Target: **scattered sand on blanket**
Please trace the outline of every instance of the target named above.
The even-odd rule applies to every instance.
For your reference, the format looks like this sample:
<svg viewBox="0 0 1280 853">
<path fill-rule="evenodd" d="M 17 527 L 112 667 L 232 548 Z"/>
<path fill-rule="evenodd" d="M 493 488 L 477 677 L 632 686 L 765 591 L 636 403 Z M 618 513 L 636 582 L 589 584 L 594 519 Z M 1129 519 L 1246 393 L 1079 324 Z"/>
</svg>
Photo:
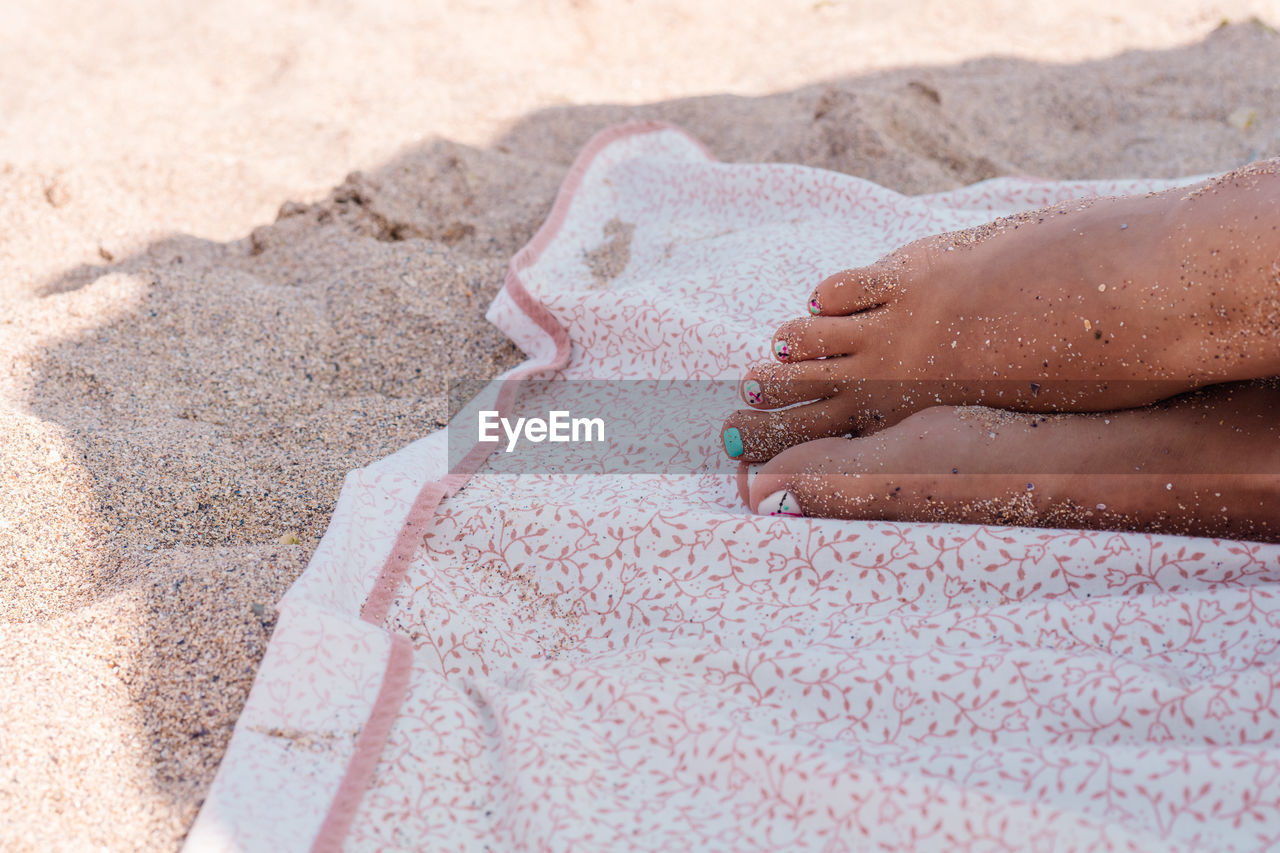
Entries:
<svg viewBox="0 0 1280 853">
<path fill-rule="evenodd" d="M 635 223 L 626 223 L 615 217 L 603 225 L 605 241 L 587 254 L 585 261 L 597 287 L 605 288 L 624 271 L 630 261 L 631 249 L 631 241 L 635 228 Z"/>
<path fill-rule="evenodd" d="M 1029 11 L 1021 4 L 790 2 L 457 4 L 445 15 L 423 3 L 164 2 L 127 0 L 93 15 L 68 0 L 16 3 L 0 35 L 0 477 L 0 842 L 0 849 L 174 849 L 182 840 L 211 781 L 274 624 L 275 603 L 303 569 L 325 528 L 344 475 L 440 426 L 447 382 L 512 366 L 520 355 L 481 319 L 510 258 L 545 218 L 566 166 L 594 131 L 623 119 L 660 118 L 687 126 L 721 159 L 791 161 L 850 172 L 910 193 L 942 190 L 1000 174 L 1057 177 L 1159 176 L 1227 169 L 1280 150 L 1280 40 L 1266 2 L 1088 2 Z M 624 272 L 628 258 L 626 223 L 618 223 L 591 258 L 602 284 Z"/>
</svg>

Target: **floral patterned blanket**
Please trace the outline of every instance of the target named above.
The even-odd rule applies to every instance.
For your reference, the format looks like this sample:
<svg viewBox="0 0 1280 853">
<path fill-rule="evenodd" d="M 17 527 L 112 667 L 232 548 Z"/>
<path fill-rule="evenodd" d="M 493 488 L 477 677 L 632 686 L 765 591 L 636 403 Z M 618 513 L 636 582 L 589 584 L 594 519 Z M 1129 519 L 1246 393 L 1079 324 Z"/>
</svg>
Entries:
<svg viewBox="0 0 1280 853">
<path fill-rule="evenodd" d="M 328 532 L 308 569 L 283 600 L 277 630 L 216 780 L 186 844 L 189 850 L 777 850 L 781 849 L 1258 850 L 1280 846 L 1280 547 L 1241 542 L 1058 530 L 754 517 L 743 506 L 718 438 L 719 412 L 684 441 L 681 473 L 545 473 L 511 470 L 499 445 L 475 443 L 460 460 L 442 431 L 349 476 Z M 1050 182 L 1003 178 L 932 196 L 906 197 L 846 175 L 795 166 L 719 164 L 678 128 L 641 123 L 599 134 L 574 164 L 546 226 L 516 258 L 490 316 L 530 357 L 517 374 L 564 380 L 731 379 L 765 354 L 773 326 L 801 312 L 810 286 L 835 270 L 867 262 L 910 239 L 1077 196 L 1151 190 L 1156 181 Z M 508 384 L 485 389 L 496 411 L 510 405 Z"/>
</svg>

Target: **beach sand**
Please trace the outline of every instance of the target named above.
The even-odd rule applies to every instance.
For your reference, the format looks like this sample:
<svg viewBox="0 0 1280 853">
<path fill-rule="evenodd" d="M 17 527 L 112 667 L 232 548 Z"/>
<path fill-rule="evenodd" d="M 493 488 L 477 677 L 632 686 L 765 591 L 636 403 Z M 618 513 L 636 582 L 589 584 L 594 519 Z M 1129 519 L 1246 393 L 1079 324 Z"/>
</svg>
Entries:
<svg viewBox="0 0 1280 853">
<path fill-rule="evenodd" d="M 631 118 L 660 118 L 685 126 L 725 161 L 792 161 L 851 173 L 908 193 L 933 192 L 1004 174 L 1057 178 L 1168 177 L 1227 169 L 1280 151 L 1280 6 L 1275 2 L 862 2 L 488 2 L 454 3 L 226 2 L 177 4 L 136 0 L 110 5 L 19 0 L 8 5 L 0 50 L 0 849 L 172 849 L 181 843 L 215 771 L 271 633 L 276 602 L 301 572 L 325 528 L 344 476 L 442 425 L 449 380 L 493 374 L 520 361 L 520 353 L 482 319 L 510 257 L 540 226 L 567 165 L 595 130 Z M 794 282 L 798 312 L 812 282 Z"/>
</svg>

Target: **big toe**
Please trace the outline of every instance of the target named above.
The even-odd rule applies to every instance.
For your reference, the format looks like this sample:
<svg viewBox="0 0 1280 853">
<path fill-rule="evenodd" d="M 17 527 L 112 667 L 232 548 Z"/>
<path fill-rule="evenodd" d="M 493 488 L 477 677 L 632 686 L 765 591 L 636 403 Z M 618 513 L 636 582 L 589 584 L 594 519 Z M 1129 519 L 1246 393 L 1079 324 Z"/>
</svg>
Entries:
<svg viewBox="0 0 1280 853">
<path fill-rule="evenodd" d="M 843 395 L 771 411 L 737 410 L 724 421 L 721 434 L 726 454 L 740 462 L 753 463 L 766 461 L 790 447 L 820 438 L 857 434 L 867 430 L 877 414 L 861 410 L 855 397 Z"/>
<path fill-rule="evenodd" d="M 824 492 L 833 486 L 833 477 L 838 479 L 856 454 L 856 441 L 842 438 L 830 438 L 811 441 L 791 448 L 777 455 L 754 474 L 747 485 L 747 502 L 753 512 L 763 515 L 799 517 L 816 514 L 823 501 Z"/>
</svg>

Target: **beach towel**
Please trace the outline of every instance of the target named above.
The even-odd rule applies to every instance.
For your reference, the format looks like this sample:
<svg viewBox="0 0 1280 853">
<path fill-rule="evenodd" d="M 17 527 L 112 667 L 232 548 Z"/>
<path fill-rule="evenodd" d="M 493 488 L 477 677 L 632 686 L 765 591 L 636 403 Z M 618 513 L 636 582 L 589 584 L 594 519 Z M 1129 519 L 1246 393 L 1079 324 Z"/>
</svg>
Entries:
<svg viewBox="0 0 1280 853">
<path fill-rule="evenodd" d="M 753 516 L 742 503 L 718 434 L 724 411 L 709 410 L 667 454 L 670 470 L 518 470 L 504 447 L 452 426 L 350 475 L 314 559 L 280 604 L 279 622 L 218 774 L 185 844 L 188 850 L 418 849 L 429 850 L 1261 850 L 1280 844 L 1280 547 L 1255 543 L 1141 534 Z M 995 179 L 950 192 L 910 198 L 851 176 L 786 164 L 719 164 L 683 130 L 652 122 L 609 129 L 593 139 L 572 167 L 546 224 L 516 257 L 488 317 L 529 356 L 513 377 L 550 377 L 535 392 L 554 400 L 556 382 L 729 381 L 766 356 L 773 327 L 802 311 L 811 286 L 836 270 L 867 263 L 911 239 L 1075 197 L 1147 191 L 1173 182 Z M 478 399 L 498 412 L 511 406 L 510 383 L 487 386 Z M 623 446 L 593 459 L 625 458 Z"/>
</svg>

